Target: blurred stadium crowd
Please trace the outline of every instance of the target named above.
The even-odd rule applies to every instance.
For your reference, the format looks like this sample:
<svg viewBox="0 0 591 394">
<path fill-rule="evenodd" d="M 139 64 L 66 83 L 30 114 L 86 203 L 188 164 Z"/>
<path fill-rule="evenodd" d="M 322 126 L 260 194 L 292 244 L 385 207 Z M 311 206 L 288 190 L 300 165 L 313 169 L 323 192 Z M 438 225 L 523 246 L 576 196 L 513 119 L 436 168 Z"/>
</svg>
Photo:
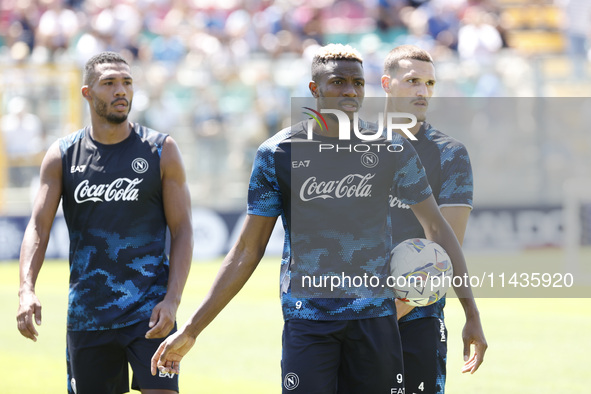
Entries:
<svg viewBox="0 0 591 394">
<path fill-rule="evenodd" d="M 366 96 L 383 97 L 379 84 L 384 56 L 393 46 L 410 43 L 430 50 L 436 61 L 439 81 L 437 91 L 439 97 L 588 95 L 587 56 L 591 11 L 588 0 L 103 0 L 1 0 L 0 5 L 0 65 L 3 88 L 0 92 L 4 159 L 7 170 L 5 187 L 27 187 L 38 168 L 39 159 L 46 147 L 58 137 L 80 128 L 88 115 L 81 114 L 81 124 L 66 124 L 62 121 L 52 121 L 52 110 L 44 107 L 53 85 L 64 83 L 49 77 L 47 90 L 40 92 L 25 74 L 14 72 L 22 68 L 72 70 L 77 73 L 90 56 L 105 49 L 121 52 L 132 62 L 136 89 L 132 119 L 174 136 L 180 142 L 188 169 L 195 204 L 225 208 L 243 206 L 248 174 L 255 149 L 261 141 L 284 126 L 290 115 L 290 97 L 306 97 L 311 55 L 318 46 L 333 42 L 350 43 L 365 56 Z M 59 111 L 85 111 L 84 104 L 60 106 Z M 32 166 L 18 164 L 23 156 L 34 157 Z M 562 89 L 570 83 L 573 90 L 551 90 L 554 79 Z M 69 89 L 80 89 L 80 78 Z"/>
<path fill-rule="evenodd" d="M 491 0 L 252 0 L 3 0 L 0 21 L 5 56 L 17 62 L 29 60 L 38 63 L 55 62 L 74 59 L 81 63 L 90 55 L 105 49 L 128 52 L 129 57 L 142 62 L 161 62 L 174 69 L 187 60 L 196 61 L 205 66 L 222 63 L 226 67 L 238 66 L 243 61 L 256 54 L 276 59 L 286 54 L 302 55 L 309 46 L 317 44 L 323 45 L 334 38 L 331 34 L 376 33 L 382 41 L 392 43 L 398 35 L 406 35 L 403 41 L 419 43 L 431 50 L 436 57 L 451 55 L 447 50 L 456 51 L 464 58 L 496 52 L 502 46 L 502 29 L 498 12 L 498 1 Z M 469 42 L 476 30 L 482 35 L 483 41 L 479 49 Z M 204 62 L 203 57 L 212 57 Z M 213 75 L 220 79 L 224 75 Z"/>
</svg>

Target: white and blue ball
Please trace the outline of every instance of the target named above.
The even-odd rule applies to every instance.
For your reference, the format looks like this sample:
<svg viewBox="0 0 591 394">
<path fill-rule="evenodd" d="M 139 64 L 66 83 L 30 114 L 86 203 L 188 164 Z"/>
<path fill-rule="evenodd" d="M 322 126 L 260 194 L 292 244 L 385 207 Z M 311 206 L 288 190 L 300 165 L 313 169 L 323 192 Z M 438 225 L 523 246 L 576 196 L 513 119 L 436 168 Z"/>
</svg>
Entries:
<svg viewBox="0 0 591 394">
<path fill-rule="evenodd" d="M 396 298 L 412 306 L 425 306 L 430 305 L 444 297 L 452 282 L 453 276 L 453 269 L 451 260 L 445 250 L 437 243 L 426 239 L 415 238 L 406 240 L 397 245 L 392 251 L 390 266 L 391 279 Z"/>
</svg>

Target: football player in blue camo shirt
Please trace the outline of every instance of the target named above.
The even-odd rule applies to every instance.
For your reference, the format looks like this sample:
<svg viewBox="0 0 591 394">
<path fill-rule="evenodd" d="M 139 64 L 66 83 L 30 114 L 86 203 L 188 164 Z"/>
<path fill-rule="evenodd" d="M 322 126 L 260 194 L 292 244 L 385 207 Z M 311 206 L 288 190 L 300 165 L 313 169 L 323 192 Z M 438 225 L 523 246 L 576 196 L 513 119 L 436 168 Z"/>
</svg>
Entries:
<svg viewBox="0 0 591 394">
<path fill-rule="evenodd" d="M 432 58 L 426 51 L 410 44 L 394 48 L 387 56 L 384 63 L 383 88 L 388 95 L 386 111 L 413 113 L 419 122 L 410 131 L 418 139 L 411 142 L 422 162 L 435 198 L 442 214 L 451 226 L 460 244 L 463 240 L 472 205 L 473 186 L 471 165 L 467 151 L 463 144 L 441 132 L 426 122 L 426 111 L 436 83 L 435 71 Z M 396 299 L 403 352 L 406 393 L 444 393 L 446 371 L 447 339 L 443 310 L 445 302 L 445 297 L 432 305 L 414 308 Z M 463 335 L 465 364 L 462 372 L 475 372 L 482 362 L 487 346 L 475 301 L 471 298 L 459 298 L 467 317 Z M 401 202 L 396 194 L 390 197 L 392 222 L 400 225 L 393 227 L 393 241 L 395 245 L 409 238 L 424 238 L 425 234 L 422 227 L 413 214 L 409 206 Z M 474 353 L 470 358 L 470 346 L 475 345 Z"/>
<path fill-rule="evenodd" d="M 133 81 L 128 63 L 118 53 L 104 52 L 92 57 L 86 64 L 81 92 L 89 104 L 91 125 L 59 140 L 50 147 L 42 163 L 40 175 L 41 184 L 21 247 L 18 327 L 22 335 L 36 341 L 38 333 L 33 323 L 41 324 L 41 304 L 35 293 L 35 284 L 43 262 L 51 227 L 61 198 L 70 237 L 70 279 L 67 330 L 67 368 L 69 393 L 119 394 L 129 391 L 128 367 L 133 369 L 132 388 L 150 394 L 178 393 L 178 376 L 162 374 L 154 377 L 150 372 L 149 359 L 164 337 L 174 332 L 176 314 L 191 262 L 193 243 L 189 193 L 181 157 L 176 143 L 170 136 L 127 121 L 133 98 Z M 168 226 L 171 235 L 170 260 L 165 251 L 166 231 Z"/>
<path fill-rule="evenodd" d="M 203 302 L 179 331 L 164 342 L 152 358 L 152 371 L 178 372 L 181 359 L 193 346 L 197 337 L 244 285 L 261 260 L 277 218 L 281 217 L 286 232 L 280 279 L 281 300 L 284 320 L 282 364 L 283 393 L 403 393 L 402 353 L 393 298 L 375 296 L 357 296 L 355 289 L 347 288 L 327 294 L 306 294 L 306 289 L 298 289 L 298 277 L 309 274 L 318 275 L 350 271 L 382 278 L 389 273 L 389 254 L 392 247 L 388 198 L 393 187 L 402 201 L 410 205 L 424 227 L 428 237 L 444 246 L 460 271 L 465 264 L 459 244 L 435 203 L 423 169 L 411 144 L 395 133 L 392 142 L 383 138 L 370 142 L 376 159 L 370 163 L 363 159 L 364 153 L 345 149 L 352 144 L 364 144 L 358 136 L 347 140 L 339 139 L 337 118 L 326 115 L 326 125 L 304 121 L 283 130 L 263 143 L 257 151 L 249 186 L 247 216 L 239 238 L 225 259 L 212 287 Z M 310 92 L 316 100 L 317 110 L 337 109 L 346 114 L 350 126 L 364 99 L 363 63 L 360 55 L 352 47 L 332 44 L 320 49 L 313 59 Z M 387 149 L 396 145 L 404 149 Z"/>
</svg>

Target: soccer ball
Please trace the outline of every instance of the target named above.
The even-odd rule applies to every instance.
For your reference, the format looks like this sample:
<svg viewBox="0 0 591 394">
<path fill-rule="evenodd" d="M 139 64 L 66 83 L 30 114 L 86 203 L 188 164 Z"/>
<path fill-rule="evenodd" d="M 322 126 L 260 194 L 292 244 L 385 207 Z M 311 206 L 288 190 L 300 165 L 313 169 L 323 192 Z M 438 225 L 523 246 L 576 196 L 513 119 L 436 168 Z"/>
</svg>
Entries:
<svg viewBox="0 0 591 394">
<path fill-rule="evenodd" d="M 445 250 L 438 244 L 430 240 L 419 238 L 404 240 L 393 249 L 390 264 L 391 281 L 396 298 L 412 306 L 426 306 L 434 303 L 443 297 L 452 283 L 453 271 L 451 260 Z"/>
</svg>

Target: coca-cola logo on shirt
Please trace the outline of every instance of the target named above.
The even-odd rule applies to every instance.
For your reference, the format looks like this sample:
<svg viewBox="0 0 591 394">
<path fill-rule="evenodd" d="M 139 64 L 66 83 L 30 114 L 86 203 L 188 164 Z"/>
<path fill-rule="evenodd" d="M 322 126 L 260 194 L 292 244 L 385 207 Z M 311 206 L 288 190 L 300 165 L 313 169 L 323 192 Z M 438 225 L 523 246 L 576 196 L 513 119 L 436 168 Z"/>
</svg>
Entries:
<svg viewBox="0 0 591 394">
<path fill-rule="evenodd" d="M 369 174 L 365 175 L 357 174 L 349 174 L 339 180 L 331 181 L 318 181 L 316 177 L 309 177 L 302 185 L 300 192 L 300 197 L 302 201 L 310 201 L 314 199 L 336 199 L 356 197 L 371 197 L 371 193 L 372 185 L 367 182 L 375 176 L 375 174 Z"/>
<path fill-rule="evenodd" d="M 135 187 L 143 181 L 143 179 L 136 178 L 132 180 L 128 178 L 117 178 L 109 184 L 92 184 L 87 180 L 82 181 L 76 188 L 74 194 L 75 201 L 78 203 L 82 203 L 90 201 L 97 202 L 124 201 L 137 201 L 139 196 L 139 190 Z"/>
</svg>

